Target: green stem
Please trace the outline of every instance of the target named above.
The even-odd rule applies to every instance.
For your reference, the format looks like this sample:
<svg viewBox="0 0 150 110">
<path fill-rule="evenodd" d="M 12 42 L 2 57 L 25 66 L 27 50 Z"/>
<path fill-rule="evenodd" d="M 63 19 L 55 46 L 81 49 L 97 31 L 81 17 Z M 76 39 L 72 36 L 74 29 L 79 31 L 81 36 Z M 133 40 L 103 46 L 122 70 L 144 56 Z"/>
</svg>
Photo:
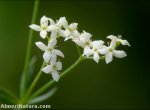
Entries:
<svg viewBox="0 0 150 110">
<path fill-rule="evenodd" d="M 77 61 L 73 64 L 67 69 L 62 73 L 60 75 L 60 79 L 66 75 L 67 74 L 79 64 L 83 59 L 83 58 L 84 57 L 80 56 Z M 45 85 L 35 92 L 31 97 L 35 97 L 39 95 L 43 92 L 49 87 L 55 83 L 55 82 L 56 81 L 52 80 L 50 81 Z"/>
<path fill-rule="evenodd" d="M 21 96 L 25 96 L 24 95 L 26 91 L 27 83 L 28 73 L 27 75 L 28 71 L 28 66 L 30 58 L 31 52 L 32 43 L 33 39 L 33 30 L 30 30 L 29 35 L 27 49 L 25 61 L 23 73 L 24 75 L 24 80 L 23 91 L 22 89 L 21 93 L 22 91 Z M 36 19 L 39 5 L 39 0 L 35 0 L 34 4 L 34 8 L 32 17 L 31 24 L 34 24 Z"/>
<path fill-rule="evenodd" d="M 33 90 L 36 84 L 40 78 L 42 74 L 41 68 L 42 69 L 45 65 L 45 64 L 44 62 L 40 69 L 37 75 L 33 81 L 26 94 L 23 100 L 25 100 L 22 102 L 26 101 Z"/>
<path fill-rule="evenodd" d="M 79 56 L 81 56 L 81 51 L 79 46 L 77 45 L 76 44 L 77 51 Z"/>
</svg>

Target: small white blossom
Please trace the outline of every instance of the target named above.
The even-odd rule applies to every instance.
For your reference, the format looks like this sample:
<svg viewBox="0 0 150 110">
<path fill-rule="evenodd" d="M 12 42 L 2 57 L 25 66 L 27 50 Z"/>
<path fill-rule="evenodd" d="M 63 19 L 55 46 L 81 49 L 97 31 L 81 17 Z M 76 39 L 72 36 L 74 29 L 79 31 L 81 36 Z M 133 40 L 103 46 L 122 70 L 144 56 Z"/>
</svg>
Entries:
<svg viewBox="0 0 150 110">
<path fill-rule="evenodd" d="M 52 60 L 51 63 L 43 68 L 42 69 L 43 72 L 48 74 L 52 74 L 53 79 L 58 82 L 59 78 L 59 71 L 62 70 L 62 63 L 60 62 L 56 62 L 56 60 Z"/>
<path fill-rule="evenodd" d="M 58 56 L 64 57 L 64 55 L 60 50 L 53 48 L 56 46 L 57 42 L 57 40 L 55 39 L 51 39 L 48 44 L 48 46 L 47 46 L 41 42 L 37 42 L 35 43 L 37 46 L 38 47 L 43 51 L 44 51 L 43 58 L 46 63 L 47 63 L 52 59 Z"/>
<path fill-rule="evenodd" d="M 68 23 L 65 17 L 60 17 L 60 18 L 57 22 L 56 20 L 56 24 L 51 18 L 50 22 L 51 20 L 51 24 L 48 28 L 48 29 L 51 33 L 51 38 L 56 38 L 58 36 L 64 36 L 64 32 L 61 28 L 63 27 L 61 26 L 66 27 L 67 27 Z"/>
<path fill-rule="evenodd" d="M 106 37 L 112 40 L 115 39 L 117 44 L 117 42 L 118 42 L 122 44 L 122 45 L 126 45 L 130 46 L 129 42 L 126 40 L 122 40 L 122 38 L 120 34 L 118 37 L 117 37 L 113 35 L 109 35 L 110 36 Z"/>
<path fill-rule="evenodd" d="M 118 58 L 122 58 L 128 55 L 122 50 L 118 50 L 116 49 L 120 44 L 122 45 L 126 45 L 130 46 L 129 42 L 126 40 L 124 40 L 120 37 L 122 36 L 115 37 L 117 36 L 109 35 L 107 38 L 111 40 L 111 41 L 110 45 L 106 46 L 104 45 L 104 41 L 100 40 L 91 41 L 92 34 L 88 33 L 89 32 L 84 31 L 81 33 L 77 30 L 78 24 L 79 23 L 74 23 L 68 24 L 68 22 L 66 19 L 66 17 L 60 17 L 60 19 L 55 21 L 50 18 L 43 16 L 40 20 L 40 26 L 39 26 L 35 24 L 30 25 L 29 27 L 34 30 L 40 32 L 40 34 L 41 38 L 45 39 L 46 38 L 48 33 L 50 33 L 50 38 L 48 38 L 48 45 L 46 45 L 40 41 L 35 43 L 37 47 L 44 51 L 43 58 L 46 65 L 42 70 L 43 72 L 48 74 L 52 74 L 53 79 L 56 81 L 58 81 L 60 77 L 59 75 L 59 71 L 62 70 L 62 63 L 57 60 L 57 56 L 64 57 L 64 54 L 59 50 L 55 48 L 57 43 L 57 39 L 60 36 L 65 38 L 65 41 L 69 39 L 70 39 L 77 45 L 83 48 L 83 54 L 81 55 L 91 58 L 97 63 L 99 62 L 100 58 L 105 57 L 105 59 L 106 63 L 110 63 L 113 59 L 113 55 L 114 56 Z"/>
<path fill-rule="evenodd" d="M 92 35 L 91 34 L 84 31 L 82 31 L 84 32 L 80 34 L 78 38 L 71 39 L 75 42 L 75 43 L 83 48 L 87 47 L 85 46 L 90 46 L 91 44 L 91 39 Z"/>
<path fill-rule="evenodd" d="M 78 38 L 79 34 L 79 32 L 77 30 L 78 23 L 71 23 L 70 25 L 66 25 L 64 28 L 66 29 L 63 31 L 62 32 L 62 36 L 65 37 L 65 41 L 69 39 L 71 39 Z"/>
<path fill-rule="evenodd" d="M 105 55 L 105 59 L 106 63 L 110 63 L 113 59 L 113 55 L 114 56 L 118 58 L 122 58 L 127 56 L 128 55 L 124 52 L 126 51 L 120 50 L 116 50 L 117 41 L 118 42 L 120 42 L 122 44 L 121 42 L 124 42 L 124 45 L 126 45 L 130 46 L 128 42 L 126 40 L 122 40 L 118 38 L 115 36 L 112 35 L 107 37 L 107 38 L 111 39 L 111 42 L 109 46 L 102 49 L 100 51 L 101 54 Z"/>
<path fill-rule="evenodd" d="M 34 30 L 40 32 L 40 34 L 41 38 L 45 39 L 47 35 L 47 32 L 50 32 L 49 27 L 48 29 L 49 25 L 48 27 L 48 22 L 50 19 L 45 16 L 43 16 L 40 21 L 40 26 L 39 26 L 35 24 L 30 25 L 29 27 Z"/>
<path fill-rule="evenodd" d="M 67 22 L 66 17 L 60 17 L 60 18 L 57 22 L 56 24 L 60 27 L 63 26 L 65 29 L 68 25 L 68 20 Z"/>
<path fill-rule="evenodd" d="M 103 46 L 104 42 L 105 41 L 99 40 L 95 41 L 94 42 L 93 40 L 92 45 L 93 46 L 89 47 L 88 46 L 84 48 L 84 52 L 83 55 L 89 57 L 89 56 L 93 56 L 94 61 L 98 63 L 100 58 L 100 53 L 101 55 L 100 50 L 104 48 L 104 44 Z"/>
</svg>

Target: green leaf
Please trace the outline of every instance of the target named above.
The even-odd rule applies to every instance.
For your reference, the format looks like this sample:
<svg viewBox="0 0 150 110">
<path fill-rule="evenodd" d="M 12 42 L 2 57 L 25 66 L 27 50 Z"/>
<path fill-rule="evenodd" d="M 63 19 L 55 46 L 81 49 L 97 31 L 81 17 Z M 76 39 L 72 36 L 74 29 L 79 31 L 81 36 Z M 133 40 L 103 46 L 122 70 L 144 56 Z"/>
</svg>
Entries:
<svg viewBox="0 0 150 110">
<path fill-rule="evenodd" d="M 23 94 L 25 82 L 24 79 L 24 74 L 22 73 L 20 80 L 20 95 L 22 98 Z"/>
<path fill-rule="evenodd" d="M 30 84 L 32 80 L 34 71 L 35 69 L 35 64 L 37 60 L 38 59 L 34 56 L 33 56 L 29 63 L 28 72 L 28 84 Z"/>
<path fill-rule="evenodd" d="M 3 88 L 0 88 L 0 101 L 1 103 L 12 104 L 16 104 L 18 100 L 14 94 L 13 94 L 9 91 Z"/>
<path fill-rule="evenodd" d="M 29 85 L 33 76 L 34 71 L 35 67 L 36 60 L 37 60 L 35 56 L 33 56 L 29 63 L 28 70 L 28 82 L 27 80 L 28 85 L 27 86 Z M 23 92 L 25 88 L 24 87 L 25 83 L 24 78 L 24 74 L 23 72 L 21 77 L 20 84 L 20 96 L 23 96 Z"/>
<path fill-rule="evenodd" d="M 46 93 L 42 95 L 29 100 L 28 104 L 34 104 L 42 102 L 48 99 L 53 96 L 56 92 L 57 91 L 57 87 L 55 87 Z"/>
</svg>

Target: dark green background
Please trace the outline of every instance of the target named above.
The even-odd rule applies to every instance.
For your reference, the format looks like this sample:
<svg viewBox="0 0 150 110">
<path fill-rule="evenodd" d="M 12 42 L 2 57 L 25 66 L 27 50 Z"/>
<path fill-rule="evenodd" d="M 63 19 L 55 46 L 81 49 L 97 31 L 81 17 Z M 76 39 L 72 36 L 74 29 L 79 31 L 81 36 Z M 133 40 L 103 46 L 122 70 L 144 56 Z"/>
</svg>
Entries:
<svg viewBox="0 0 150 110">
<path fill-rule="evenodd" d="M 102 108 L 111 109 L 137 109 L 150 108 L 150 75 L 149 66 L 150 56 L 149 52 L 150 22 L 150 1 L 144 1 L 139 2 L 133 1 L 123 1 L 119 0 L 113 1 L 106 0 L 98 1 L 56 1 L 44 1 L 40 2 L 40 6 L 36 24 L 38 24 L 41 17 L 45 15 L 55 20 L 59 19 L 59 17 L 66 16 L 69 22 L 79 22 L 79 31 L 85 30 L 93 35 L 93 40 L 101 39 L 107 42 L 106 35 L 121 35 L 131 43 L 131 47 L 122 47 L 128 55 L 125 59 L 115 59 L 109 64 L 105 64 L 105 61 L 100 61 L 98 65 L 93 60 L 83 62 L 74 70 L 64 78 L 57 84 L 59 88 L 55 95 L 45 103 L 50 104 L 52 108 L 67 109 L 104 109 Z M 1 0 L 0 3 L 0 86 L 7 88 L 17 94 L 18 93 L 20 77 L 22 72 L 26 50 L 28 35 L 30 29 L 28 27 L 30 24 L 33 8 L 33 1 L 5 1 Z M 65 59 L 61 59 L 63 62 L 63 70 L 73 63 L 77 58 L 76 46 L 70 41 L 65 42 L 60 38 L 58 46 L 65 54 Z M 36 73 L 42 63 L 42 52 L 33 44 L 32 52 L 37 58 Z M 51 79 L 51 76 L 43 74 L 42 78 L 38 85 L 42 85 Z M 38 33 L 34 32 L 34 42 L 41 40 Z"/>
</svg>

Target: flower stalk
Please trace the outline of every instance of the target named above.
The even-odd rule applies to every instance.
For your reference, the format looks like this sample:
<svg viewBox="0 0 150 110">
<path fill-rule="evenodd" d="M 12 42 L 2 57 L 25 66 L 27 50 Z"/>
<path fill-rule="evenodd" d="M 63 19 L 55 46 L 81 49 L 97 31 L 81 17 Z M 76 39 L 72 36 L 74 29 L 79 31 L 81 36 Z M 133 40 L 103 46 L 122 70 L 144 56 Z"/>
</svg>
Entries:
<svg viewBox="0 0 150 110">
<path fill-rule="evenodd" d="M 24 67 L 23 71 L 24 77 L 23 82 L 24 80 L 23 90 L 21 92 L 21 97 L 23 97 L 25 93 L 27 88 L 27 84 L 28 72 L 28 67 L 31 54 L 31 49 L 33 41 L 33 30 L 30 30 L 29 32 L 29 36 L 28 41 L 26 54 Z M 32 24 L 35 23 L 38 11 L 39 5 L 39 0 L 35 0 L 34 3 L 34 8 L 31 22 Z"/>
<path fill-rule="evenodd" d="M 68 68 L 66 70 L 60 74 L 60 79 L 64 77 L 66 75 L 78 65 L 80 64 L 80 62 L 84 60 L 84 57 L 82 56 L 81 55 L 75 63 L 74 63 Z M 47 91 L 47 87 L 48 88 L 54 84 L 55 82 L 56 81 L 52 80 L 50 81 L 38 90 L 34 93 L 33 94 L 31 97 L 35 97 L 39 95 L 45 91 L 46 89 Z"/>
<path fill-rule="evenodd" d="M 40 78 L 42 74 L 42 73 L 41 69 L 45 66 L 45 62 L 44 61 L 37 75 L 31 84 L 25 95 L 24 99 L 22 100 L 24 100 L 28 99 L 29 96 L 33 90 L 36 84 Z"/>
</svg>

